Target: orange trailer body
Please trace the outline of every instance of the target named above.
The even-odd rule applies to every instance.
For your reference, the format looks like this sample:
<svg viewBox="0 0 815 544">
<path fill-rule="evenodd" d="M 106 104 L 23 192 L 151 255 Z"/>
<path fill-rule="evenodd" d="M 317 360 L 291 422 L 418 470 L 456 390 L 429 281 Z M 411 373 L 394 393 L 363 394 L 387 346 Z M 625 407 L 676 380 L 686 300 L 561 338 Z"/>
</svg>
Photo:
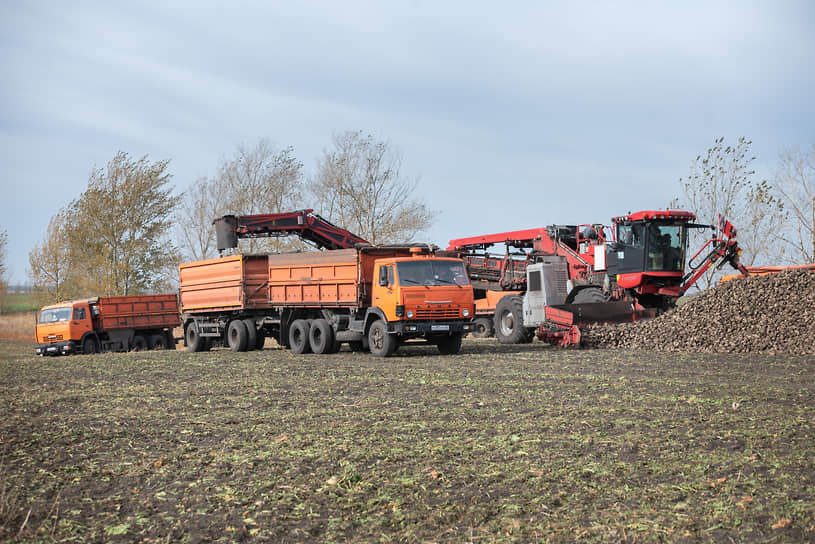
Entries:
<svg viewBox="0 0 815 544">
<path fill-rule="evenodd" d="M 216 312 L 232 310 L 257 309 L 265 309 L 270 308 L 267 289 L 268 275 L 268 261 L 266 255 L 236 255 L 225 257 L 180 264 L 180 300 L 182 313 L 201 312 Z"/>
</svg>

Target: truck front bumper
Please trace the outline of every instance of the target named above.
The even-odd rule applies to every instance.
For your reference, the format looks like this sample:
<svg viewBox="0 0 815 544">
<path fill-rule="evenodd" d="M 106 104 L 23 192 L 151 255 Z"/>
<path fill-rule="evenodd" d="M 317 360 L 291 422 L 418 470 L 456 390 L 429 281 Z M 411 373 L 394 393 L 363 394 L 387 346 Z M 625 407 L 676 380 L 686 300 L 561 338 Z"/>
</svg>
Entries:
<svg viewBox="0 0 815 544">
<path fill-rule="evenodd" d="M 77 352 L 75 341 L 65 341 L 63 342 L 59 342 L 38 344 L 35 349 L 36 354 L 41 356 L 48 355 L 72 354 Z"/>
<path fill-rule="evenodd" d="M 455 333 L 468 333 L 472 331 L 472 320 L 466 320 L 434 321 L 429 322 L 425 321 L 401 321 L 390 323 L 390 331 L 407 336 L 423 336 L 431 334 L 436 334 L 441 335 Z"/>
</svg>

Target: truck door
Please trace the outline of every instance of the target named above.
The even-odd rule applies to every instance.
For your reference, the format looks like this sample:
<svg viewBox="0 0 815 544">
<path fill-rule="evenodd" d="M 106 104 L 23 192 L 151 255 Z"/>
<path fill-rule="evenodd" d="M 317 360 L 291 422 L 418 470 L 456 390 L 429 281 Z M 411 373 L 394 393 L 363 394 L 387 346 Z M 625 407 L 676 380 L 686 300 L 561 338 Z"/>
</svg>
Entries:
<svg viewBox="0 0 815 544">
<path fill-rule="evenodd" d="M 373 288 L 372 305 L 382 310 L 389 321 L 393 321 L 397 319 L 396 312 L 396 300 L 398 297 L 398 291 L 395 284 L 394 266 L 392 263 L 378 265 Z"/>
<path fill-rule="evenodd" d="M 86 333 L 92 331 L 92 322 L 89 308 L 87 303 L 79 303 L 75 305 L 74 304 L 72 317 L 70 325 L 71 340 L 80 341 Z"/>
</svg>

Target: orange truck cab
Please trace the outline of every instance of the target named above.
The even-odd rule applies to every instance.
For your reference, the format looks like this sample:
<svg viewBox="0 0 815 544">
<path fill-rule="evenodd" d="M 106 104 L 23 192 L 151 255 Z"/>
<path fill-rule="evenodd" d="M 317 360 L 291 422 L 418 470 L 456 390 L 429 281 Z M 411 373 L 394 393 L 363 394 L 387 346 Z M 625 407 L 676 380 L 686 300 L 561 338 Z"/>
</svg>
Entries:
<svg viewBox="0 0 815 544">
<path fill-rule="evenodd" d="M 37 317 L 36 332 L 37 345 L 34 351 L 39 355 L 65 355 L 77 353 L 89 354 L 104 351 L 123 351 L 149 349 L 165 349 L 174 347 L 175 342 L 171 330 L 180 324 L 177 295 L 165 295 L 149 295 L 102 297 L 60 303 L 43 307 Z"/>
<path fill-rule="evenodd" d="M 37 318 L 36 333 L 37 344 L 35 352 L 39 355 L 73 354 L 82 349 L 82 339 L 93 330 L 89 300 L 65 302 L 42 308 Z"/>
</svg>

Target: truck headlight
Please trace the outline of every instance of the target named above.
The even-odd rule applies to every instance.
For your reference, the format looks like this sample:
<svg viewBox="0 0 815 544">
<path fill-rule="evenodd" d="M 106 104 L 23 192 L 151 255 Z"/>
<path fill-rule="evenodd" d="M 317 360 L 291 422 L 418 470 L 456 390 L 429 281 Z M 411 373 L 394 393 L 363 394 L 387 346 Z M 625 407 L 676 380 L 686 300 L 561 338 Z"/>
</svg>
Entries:
<svg viewBox="0 0 815 544">
<path fill-rule="evenodd" d="M 463 317 L 468 317 L 469 315 L 469 310 L 467 309 L 463 309 L 462 313 Z"/>
<path fill-rule="evenodd" d="M 413 318 L 414 314 L 415 313 L 411 310 L 408 310 L 406 314 L 407 318 L 409 319 Z"/>
</svg>

